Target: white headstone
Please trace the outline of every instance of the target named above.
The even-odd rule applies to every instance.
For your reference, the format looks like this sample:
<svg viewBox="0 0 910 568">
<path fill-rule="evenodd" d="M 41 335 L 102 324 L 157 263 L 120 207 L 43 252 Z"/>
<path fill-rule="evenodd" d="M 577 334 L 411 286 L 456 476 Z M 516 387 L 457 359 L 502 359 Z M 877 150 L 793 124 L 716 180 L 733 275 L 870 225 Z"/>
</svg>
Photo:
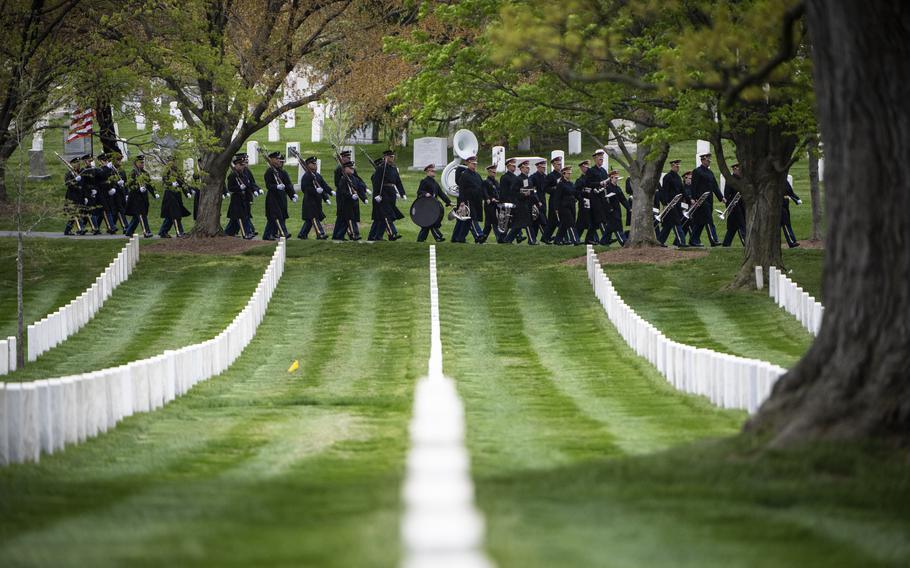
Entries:
<svg viewBox="0 0 910 568">
<path fill-rule="evenodd" d="M 293 156 L 290 150 L 292 148 L 299 153 L 300 149 L 300 142 L 288 142 L 286 145 L 286 150 L 285 154 L 286 160 L 286 165 L 291 166 L 296 166 L 299 162 L 297 158 Z"/>
<path fill-rule="evenodd" d="M 117 138 L 117 145 L 120 153 L 125 161 L 128 157 L 128 149 L 127 145 L 125 141 L 121 140 L 119 130 L 119 125 L 116 121 L 114 124 L 115 137 Z"/>
<path fill-rule="evenodd" d="M 580 130 L 570 130 L 568 134 L 568 151 L 569 155 L 576 155 L 581 154 L 582 150 L 582 134 Z"/>
<path fill-rule="evenodd" d="M 437 168 L 444 167 L 448 162 L 447 142 L 446 138 L 436 137 L 424 137 L 415 139 L 413 144 L 413 164 L 412 169 L 421 170 L 427 165 L 433 163 Z"/>
<path fill-rule="evenodd" d="M 311 142 L 321 142 L 322 138 L 323 125 L 324 121 L 324 106 L 316 104 L 313 108 L 313 117 L 311 123 Z"/>
<path fill-rule="evenodd" d="M 280 140 L 280 124 L 277 119 L 270 122 L 268 126 L 268 142 L 276 142 Z"/>
<path fill-rule="evenodd" d="M 173 119 L 173 125 L 175 130 L 182 130 L 186 128 L 187 124 L 184 119 L 178 107 L 178 103 L 176 101 L 172 101 L 169 105 L 170 109 L 169 112 Z"/>
<path fill-rule="evenodd" d="M 321 159 L 318 159 L 317 157 L 316 166 L 316 171 L 321 174 Z"/>
<path fill-rule="evenodd" d="M 820 182 L 824 181 L 824 158 L 820 158 L 818 162 L 818 178 Z"/>
<path fill-rule="evenodd" d="M 566 164 L 565 157 L 565 152 L 562 150 L 551 150 L 551 155 L 550 159 L 551 159 L 550 165 L 552 171 L 552 160 L 558 157 L 562 160 L 562 164 L 563 168 Z"/>
<path fill-rule="evenodd" d="M 372 122 L 369 122 L 356 129 L 347 141 L 350 144 L 370 144 L 378 142 L 377 134 L 378 130 Z"/>
<path fill-rule="evenodd" d="M 284 123 L 285 128 L 296 128 L 296 113 L 294 109 L 290 109 L 292 110 L 287 111 L 283 116 L 285 124 Z"/>
<path fill-rule="evenodd" d="M 193 158 L 188 158 L 184 160 L 184 174 L 187 179 L 191 179 L 194 173 L 194 168 L 195 164 Z"/>
<path fill-rule="evenodd" d="M 41 120 L 35 125 L 36 129 L 33 136 L 31 149 L 34 151 L 43 151 L 44 143 L 44 133 L 43 126 L 46 125 L 46 121 Z"/>
<path fill-rule="evenodd" d="M 793 176 L 788 174 L 787 177 L 787 179 L 788 185 L 789 183 L 792 189 L 793 183 Z"/>
<path fill-rule="evenodd" d="M 711 153 L 711 145 L 709 141 L 703 140 L 697 140 L 696 147 L 695 163 L 695 167 L 698 167 L 700 164 L 700 156 L 704 154 Z"/>
<path fill-rule="evenodd" d="M 496 166 L 496 170 L 499 174 L 505 171 L 505 151 L 506 151 L 504 146 L 494 146 L 492 150 L 492 163 Z"/>
<path fill-rule="evenodd" d="M 719 177 L 719 188 L 721 193 L 723 193 L 725 188 L 726 180 L 725 182 L 725 178 L 722 174 Z"/>
<path fill-rule="evenodd" d="M 259 143 L 256 141 L 247 141 L 247 152 L 250 166 L 257 165 L 258 163 L 259 153 L 258 151 L 259 147 Z"/>
<path fill-rule="evenodd" d="M 521 151 L 526 151 L 530 150 L 531 146 L 531 141 L 530 137 L 526 137 L 519 142 L 518 145 L 517 149 Z"/>
<path fill-rule="evenodd" d="M 146 128 L 146 121 L 145 117 L 141 114 L 137 113 L 135 119 L 136 129 L 143 132 Z"/>
</svg>

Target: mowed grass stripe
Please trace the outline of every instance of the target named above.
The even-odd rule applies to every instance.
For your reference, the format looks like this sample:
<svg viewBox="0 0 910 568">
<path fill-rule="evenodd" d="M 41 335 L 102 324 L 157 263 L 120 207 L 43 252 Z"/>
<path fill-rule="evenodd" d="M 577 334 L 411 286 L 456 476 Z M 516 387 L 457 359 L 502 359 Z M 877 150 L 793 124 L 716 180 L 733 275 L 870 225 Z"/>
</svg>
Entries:
<svg viewBox="0 0 910 568">
<path fill-rule="evenodd" d="M 118 287 L 92 320 L 77 333 L 58 346 L 9 376 L 10 381 L 32 380 L 83 373 L 123 364 L 211 338 L 227 325 L 247 302 L 261 276 L 266 264 L 264 258 L 257 256 L 219 257 L 207 262 L 194 255 L 146 254 L 129 280 Z"/>
<path fill-rule="evenodd" d="M 417 330 L 428 327 L 428 317 L 420 309 L 426 286 L 410 269 L 399 270 L 376 261 L 360 268 L 342 265 L 317 271 L 308 252 L 288 260 L 286 271 L 253 342 L 227 373 L 197 386 L 191 393 L 155 413 L 132 417 L 113 432 L 31 466 L 18 466 L 0 472 L 0 563 L 98 565 L 153 564 L 246 566 L 250 565 L 389 566 L 398 562 L 398 540 L 399 496 L 407 438 L 406 432 L 412 385 L 428 354 L 427 348 L 413 349 L 411 342 Z M 357 321 L 357 308 L 386 303 L 389 287 L 397 290 L 399 309 L 387 310 L 384 323 L 365 328 Z M 353 280 L 364 297 L 358 301 L 335 279 L 340 273 Z M 382 349 L 349 349 L 365 335 L 382 341 Z M 307 365 L 316 345 L 326 365 Z M 289 375 L 287 367 L 294 358 L 301 360 L 301 370 Z M 325 333 L 331 329 L 347 332 L 343 340 Z"/>
<path fill-rule="evenodd" d="M 125 240 L 103 240 L 27 239 L 24 246 L 25 252 L 23 297 L 25 324 L 33 323 L 73 300 L 92 284 L 125 244 Z M 0 238 L 0 319 L 0 337 L 5 338 L 16 333 L 17 302 L 16 293 L 16 240 L 12 238 Z"/>
<path fill-rule="evenodd" d="M 665 265 L 604 265 L 605 271 L 624 300 L 643 317 L 669 337 L 679 342 L 741 356 L 764 360 L 786 367 L 792 366 L 808 348 L 813 339 L 793 317 L 778 308 L 767 296 L 767 291 L 736 291 L 725 289 L 734 275 L 731 269 L 740 255 L 734 251 L 713 249 L 707 257 Z M 811 254 L 821 251 L 800 251 Z"/>
</svg>

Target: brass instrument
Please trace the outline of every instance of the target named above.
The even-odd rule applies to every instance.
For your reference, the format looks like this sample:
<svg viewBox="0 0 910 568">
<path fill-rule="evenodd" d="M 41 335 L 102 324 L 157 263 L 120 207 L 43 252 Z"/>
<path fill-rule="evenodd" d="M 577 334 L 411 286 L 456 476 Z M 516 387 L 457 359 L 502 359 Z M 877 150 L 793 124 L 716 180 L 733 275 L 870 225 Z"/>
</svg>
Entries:
<svg viewBox="0 0 910 568">
<path fill-rule="evenodd" d="M 671 210 L 676 206 L 683 197 L 683 193 L 680 193 L 675 196 L 671 200 L 667 205 L 660 213 L 657 217 L 658 222 L 663 222 L 663 220 L 669 212 Z"/>
<path fill-rule="evenodd" d="M 504 233 L 508 230 L 512 216 L 512 209 L 514 208 L 514 204 L 510 203 L 500 203 L 497 207 L 496 213 L 497 219 L 497 226 L 500 233 Z"/>
<path fill-rule="evenodd" d="M 689 219 L 693 213 L 699 209 L 709 197 L 711 193 L 710 191 L 706 191 L 701 195 L 698 198 L 689 209 L 688 211 L 683 213 L 684 217 Z"/>
<path fill-rule="evenodd" d="M 723 221 L 725 218 L 739 202 L 741 198 L 741 193 L 737 193 L 730 202 L 726 208 L 723 212 L 719 212 L 719 218 Z"/>
<path fill-rule="evenodd" d="M 471 219 L 470 205 L 466 202 L 461 202 L 457 207 L 449 211 L 448 218 L 450 220 L 466 221 Z"/>
</svg>

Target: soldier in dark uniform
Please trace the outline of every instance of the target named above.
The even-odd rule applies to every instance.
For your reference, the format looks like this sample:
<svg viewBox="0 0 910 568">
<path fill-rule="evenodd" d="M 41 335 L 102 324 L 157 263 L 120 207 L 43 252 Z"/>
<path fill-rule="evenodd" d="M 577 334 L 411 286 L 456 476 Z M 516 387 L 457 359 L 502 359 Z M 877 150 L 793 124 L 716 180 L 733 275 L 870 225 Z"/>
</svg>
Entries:
<svg viewBox="0 0 910 568">
<path fill-rule="evenodd" d="M 537 202 L 534 188 L 530 182 L 528 175 L 530 165 L 528 161 L 523 161 L 519 166 L 520 174 L 517 178 L 517 199 L 513 210 L 511 228 L 503 242 L 510 243 L 514 240 L 520 243 L 525 239 L 520 233 L 525 232 L 529 241 L 529 245 L 536 245 L 537 243 L 530 229 L 532 221 L 532 205 Z"/>
<path fill-rule="evenodd" d="M 457 201 L 458 206 L 467 203 L 470 213 L 470 219 L 456 220 L 451 239 L 452 243 L 465 243 L 468 232 L 473 235 L 475 243 L 484 243 L 483 234 L 479 223 L 482 219 L 483 213 L 483 180 L 476 171 L 477 161 L 476 156 L 470 156 L 466 161 L 467 166 L 456 169 L 455 180 L 459 190 Z"/>
<path fill-rule="evenodd" d="M 800 246 L 796 238 L 792 228 L 789 207 L 791 201 L 795 202 L 797 205 L 801 205 L 802 201 L 794 192 L 792 186 L 788 181 L 786 185 L 784 197 L 782 202 L 781 219 L 781 226 L 787 243 L 789 248 L 795 248 Z"/>
<path fill-rule="evenodd" d="M 674 246 L 681 247 L 686 247 L 685 236 L 682 225 L 684 218 L 682 212 L 682 203 L 688 198 L 683 181 L 679 174 L 681 160 L 672 160 L 670 164 L 670 171 L 665 174 L 658 195 L 660 202 L 666 207 L 678 195 L 682 196 L 664 217 L 661 223 L 661 228 L 657 236 L 659 242 L 664 245 L 670 233 L 674 234 Z"/>
<path fill-rule="evenodd" d="M 117 231 L 117 219 L 116 215 L 117 207 L 116 200 L 117 190 L 116 181 L 120 178 L 114 174 L 110 164 L 110 155 L 103 153 L 96 157 L 99 164 L 96 175 L 96 187 L 98 191 L 98 201 L 102 209 L 102 220 L 107 228 L 107 234 L 115 234 Z"/>
<path fill-rule="evenodd" d="M 734 236 L 738 234 L 742 244 L 745 246 L 746 230 L 746 217 L 745 204 L 740 197 L 734 206 L 727 212 L 726 219 L 727 230 L 722 245 L 725 247 L 731 247 Z M 729 183 L 725 185 L 724 193 L 725 201 L 729 207 L 740 193 Z M 732 165 L 731 169 L 733 178 L 737 180 L 741 180 L 740 165 L 737 163 Z"/>
<path fill-rule="evenodd" d="M 426 176 L 420 183 L 417 192 L 418 198 L 423 197 L 427 197 L 441 200 L 448 207 L 452 207 L 452 202 L 442 189 L 435 179 L 436 173 L 436 169 L 434 164 L 429 164 L 423 168 Z M 422 227 L 418 235 L 417 242 L 424 242 L 429 234 L 432 234 L 436 242 L 443 242 L 445 239 L 440 229 L 441 225 L 441 218 L 440 221 L 431 227 Z"/>
<path fill-rule="evenodd" d="M 84 194 L 83 181 L 81 159 L 77 157 L 70 160 L 70 165 L 72 170 L 67 172 L 64 177 L 64 181 L 66 189 L 64 210 L 69 219 L 64 230 L 64 235 L 73 235 L 72 229 L 75 226 L 77 230 L 75 234 L 84 235 L 86 232 L 85 226 L 82 221 L 82 217 L 85 205 L 87 205 L 88 201 Z"/>
<path fill-rule="evenodd" d="M 109 180 L 110 187 L 117 190 L 113 200 L 113 209 L 115 218 L 119 221 L 125 234 L 128 223 L 126 217 L 126 209 L 128 192 L 127 185 L 128 180 L 127 173 L 123 168 L 122 163 L 123 156 L 116 152 L 110 155 L 110 160 L 108 167 L 112 171 Z"/>
<path fill-rule="evenodd" d="M 556 204 L 552 203 L 552 196 L 556 188 L 562 177 L 561 171 L 564 163 L 559 155 L 551 159 L 551 172 L 547 174 L 544 194 L 549 197 L 546 201 L 546 213 L 547 217 L 542 236 L 541 241 L 545 243 L 550 243 L 559 223 Z"/>
<path fill-rule="evenodd" d="M 545 206 L 546 194 L 548 182 L 546 171 L 546 161 L 541 160 L 534 163 L 536 171 L 530 175 L 529 179 L 531 184 L 535 190 L 536 204 L 538 208 L 536 220 L 534 217 L 532 205 L 532 215 L 531 232 L 536 240 L 539 233 L 546 235 L 547 212 Z"/>
<path fill-rule="evenodd" d="M 596 244 L 597 240 L 597 230 L 591 215 L 593 190 L 587 186 L 587 173 L 590 168 L 590 160 L 585 160 L 579 163 L 580 174 L 575 183 L 578 201 L 576 222 L 575 226 L 577 237 L 585 242 L 585 244 Z"/>
<path fill-rule="evenodd" d="M 342 150 L 336 157 L 337 164 L 334 171 L 334 186 L 336 189 L 341 187 L 343 172 L 343 163 L 351 161 L 351 150 Z M 339 203 L 338 207 L 340 207 Z"/>
<path fill-rule="evenodd" d="M 498 224 L 497 209 L 500 202 L 500 191 L 499 184 L 495 176 L 496 170 L 496 164 L 487 166 L 486 171 L 488 176 L 483 182 L 484 214 L 483 241 L 487 240 L 491 231 L 494 233 L 497 242 L 501 242 L 503 235 L 499 233 Z"/>
<path fill-rule="evenodd" d="M 575 184 L 571 179 L 572 168 L 568 166 L 560 169 L 561 177 L 551 195 L 550 201 L 551 205 L 555 202 L 555 218 L 559 226 L 553 241 L 558 245 L 578 245 L 579 241 L 575 230 L 576 208 L 579 192 Z"/>
<path fill-rule="evenodd" d="M 154 189 L 150 175 L 144 170 L 144 156 L 140 155 L 134 161 L 134 166 L 127 183 L 128 192 L 126 206 L 126 214 L 131 217 L 129 224 L 124 232 L 125 236 L 132 236 L 137 228 L 141 226 L 145 239 L 153 236 L 148 220 L 149 202 L 149 194 L 153 194 L 157 200 L 158 196 Z"/>
<path fill-rule="evenodd" d="M 286 225 L 286 221 L 289 217 L 288 208 L 288 197 L 295 203 L 298 199 L 294 190 L 293 183 L 287 171 L 283 169 L 285 158 L 280 152 L 275 151 L 267 155 L 269 166 L 264 175 L 264 181 L 266 189 L 265 209 L 266 223 L 263 235 L 263 240 L 276 240 L 281 237 L 289 238 L 290 234 Z"/>
<path fill-rule="evenodd" d="M 585 173 L 585 185 L 590 191 L 582 197 L 589 199 L 590 204 L 589 217 L 590 226 L 585 240 L 585 244 L 606 244 L 608 236 L 607 223 L 610 204 L 606 194 L 606 188 L 610 178 L 609 173 L 603 165 L 605 153 L 602 149 L 598 149 L 593 155 L 595 162 Z M 597 235 L 598 230 L 602 231 L 602 237 L 598 240 Z"/>
<path fill-rule="evenodd" d="M 302 212 L 303 224 L 298 234 L 298 239 L 307 239 L 311 228 L 315 227 L 317 240 L 326 240 L 328 237 L 322 224 L 325 217 L 322 207 L 323 202 L 331 204 L 332 189 L 317 171 L 317 156 L 309 156 L 305 161 L 307 171 L 302 175 L 300 191 L 303 195 Z"/>
<path fill-rule="evenodd" d="M 619 172 L 612 169 L 609 173 L 609 178 L 604 187 L 605 189 L 604 198 L 607 204 L 607 213 L 604 225 L 604 236 L 600 244 L 607 245 L 612 244 L 614 236 L 622 247 L 625 242 L 625 235 L 623 221 L 623 208 L 629 211 L 630 205 L 618 183 L 620 178 Z"/>
<path fill-rule="evenodd" d="M 373 189 L 373 208 L 371 229 L 368 236 L 368 240 L 373 241 L 382 240 L 384 233 L 388 234 L 389 240 L 393 241 L 401 238 L 395 227 L 394 222 L 405 217 L 396 206 L 396 201 L 407 197 L 398 171 L 394 164 L 396 156 L 392 150 L 385 150 L 371 177 Z"/>
<path fill-rule="evenodd" d="M 183 173 L 179 164 L 175 158 L 170 157 L 162 179 L 164 191 L 160 214 L 163 221 L 157 236 L 161 238 L 170 238 L 169 232 L 171 227 L 175 227 L 177 237 L 184 237 L 185 233 L 182 224 L 182 218 L 191 214 L 185 207 L 183 203 L 183 195 L 186 190 Z"/>
<path fill-rule="evenodd" d="M 691 194 L 693 201 L 698 200 L 700 196 L 707 192 L 708 196 L 705 202 L 695 211 L 690 211 L 690 237 L 689 246 L 703 247 L 700 239 L 702 230 L 707 227 L 709 241 L 712 247 L 717 246 L 719 242 L 713 222 L 713 197 L 715 196 L 724 203 L 726 202 L 719 189 L 718 183 L 710 167 L 711 154 L 704 154 L 700 156 L 701 165 L 693 171 Z"/>
<path fill-rule="evenodd" d="M 224 231 L 227 236 L 236 236 L 239 232 L 243 238 L 248 240 L 254 238 L 255 232 L 251 222 L 251 205 L 254 197 L 260 190 L 253 177 L 252 173 L 248 168 L 248 155 L 244 153 L 237 153 L 232 160 L 232 171 L 228 174 L 226 187 L 227 193 L 230 197 L 230 203 L 228 209 L 229 222 Z"/>
<path fill-rule="evenodd" d="M 80 172 L 81 173 L 84 196 L 88 201 L 84 206 L 85 214 L 82 220 L 84 225 L 87 223 L 88 227 L 92 230 L 92 235 L 99 235 L 103 216 L 103 208 L 100 202 L 100 197 L 98 187 L 98 179 L 99 170 L 93 166 L 91 154 L 86 154 L 81 157 L 83 166 Z"/>
<path fill-rule="evenodd" d="M 359 226 L 360 218 L 359 204 L 367 202 L 367 186 L 357 173 L 353 162 L 346 160 L 340 164 L 339 181 L 337 185 L 337 214 L 332 239 L 338 241 L 344 241 L 346 233 L 351 241 L 361 241 Z M 350 157 L 350 152 L 346 153 Z"/>
</svg>

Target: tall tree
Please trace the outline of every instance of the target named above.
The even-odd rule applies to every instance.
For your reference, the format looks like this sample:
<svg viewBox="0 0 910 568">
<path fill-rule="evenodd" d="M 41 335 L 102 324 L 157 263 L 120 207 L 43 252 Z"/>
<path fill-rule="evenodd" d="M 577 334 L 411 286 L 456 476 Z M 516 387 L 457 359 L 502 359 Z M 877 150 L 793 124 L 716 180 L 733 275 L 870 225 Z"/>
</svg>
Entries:
<svg viewBox="0 0 910 568">
<path fill-rule="evenodd" d="M 906 379 L 910 358 L 910 328 L 906 320 L 910 307 L 910 259 L 906 248 L 910 238 L 910 183 L 902 171 L 910 148 L 910 100 L 908 96 L 910 44 L 905 40 L 910 21 L 906 5 L 898 0 L 876 2 L 807 0 L 806 19 L 813 46 L 812 55 L 817 94 L 817 110 L 826 156 L 830 157 L 826 179 L 826 214 L 827 228 L 823 290 L 826 312 L 818 337 L 801 361 L 779 380 L 769 398 L 746 428 L 769 436 L 775 445 L 797 444 L 810 439 L 834 440 L 880 438 L 906 446 L 910 443 L 910 380 Z M 875 188 L 875 195 L 862 193 L 858 188 Z"/>
</svg>

